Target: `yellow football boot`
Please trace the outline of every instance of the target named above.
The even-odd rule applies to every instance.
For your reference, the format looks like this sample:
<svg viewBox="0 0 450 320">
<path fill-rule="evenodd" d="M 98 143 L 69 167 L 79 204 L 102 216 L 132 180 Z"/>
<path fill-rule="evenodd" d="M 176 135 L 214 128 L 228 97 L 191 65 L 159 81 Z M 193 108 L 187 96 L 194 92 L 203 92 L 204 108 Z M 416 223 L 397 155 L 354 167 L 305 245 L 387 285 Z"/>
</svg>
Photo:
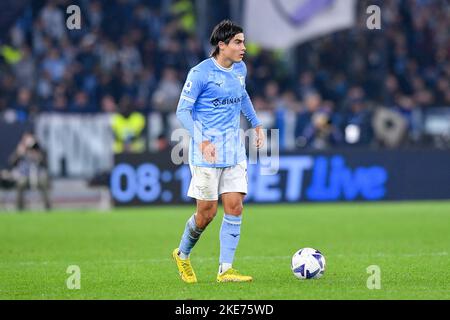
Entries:
<svg viewBox="0 0 450 320">
<path fill-rule="evenodd" d="M 178 254 L 179 250 L 177 247 L 173 252 L 172 254 L 173 258 L 175 261 L 178 268 L 178 270 L 182 280 L 187 283 L 196 283 L 197 279 L 193 269 L 189 258 L 185 260 L 181 259 Z"/>
<path fill-rule="evenodd" d="M 217 275 L 217 282 L 248 282 L 252 281 L 252 277 L 240 274 L 236 269 L 231 268 L 226 271 L 226 272 Z"/>
</svg>

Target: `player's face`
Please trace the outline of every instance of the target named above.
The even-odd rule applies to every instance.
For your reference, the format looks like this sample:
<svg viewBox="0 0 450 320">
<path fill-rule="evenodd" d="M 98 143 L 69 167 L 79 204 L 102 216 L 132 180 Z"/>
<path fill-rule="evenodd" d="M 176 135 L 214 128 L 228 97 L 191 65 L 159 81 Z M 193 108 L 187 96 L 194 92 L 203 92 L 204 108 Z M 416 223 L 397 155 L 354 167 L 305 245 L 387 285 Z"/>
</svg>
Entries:
<svg viewBox="0 0 450 320">
<path fill-rule="evenodd" d="M 244 44 L 244 35 L 243 33 L 239 33 L 234 36 L 227 45 L 224 46 L 224 48 L 223 52 L 225 57 L 230 60 L 234 63 L 242 61 L 243 58 L 245 54 L 246 48 Z"/>
</svg>

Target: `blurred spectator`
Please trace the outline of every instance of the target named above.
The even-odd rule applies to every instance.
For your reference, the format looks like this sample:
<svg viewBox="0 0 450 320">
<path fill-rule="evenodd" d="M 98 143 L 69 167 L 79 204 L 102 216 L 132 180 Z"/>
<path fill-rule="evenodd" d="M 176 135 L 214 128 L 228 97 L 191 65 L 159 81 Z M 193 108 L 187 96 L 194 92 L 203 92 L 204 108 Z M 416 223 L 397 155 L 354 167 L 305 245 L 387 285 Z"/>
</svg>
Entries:
<svg viewBox="0 0 450 320">
<path fill-rule="evenodd" d="M 159 152 L 167 150 L 170 146 L 169 142 L 167 138 L 164 134 L 162 134 L 158 136 L 157 141 L 156 148 L 157 152 Z"/>
<path fill-rule="evenodd" d="M 411 97 L 407 96 L 399 96 L 396 102 L 395 110 L 406 120 L 408 136 L 409 136 L 410 140 L 416 140 L 421 136 L 422 127 L 420 124 L 420 116 L 418 112 L 416 101 Z"/>
<path fill-rule="evenodd" d="M 25 191 L 28 189 L 35 189 L 39 190 L 46 209 L 49 210 L 51 206 L 49 195 L 49 189 L 50 181 L 47 166 L 47 160 L 45 151 L 40 146 L 33 134 L 30 132 L 25 132 L 22 137 L 15 151 L 10 158 L 10 162 L 13 167 L 12 173 L 17 191 L 17 206 L 18 210 L 23 210 L 25 206 Z"/>
<path fill-rule="evenodd" d="M 57 82 L 61 80 L 65 71 L 66 65 L 65 61 L 62 58 L 58 50 L 54 48 L 52 48 L 44 59 L 42 65 L 43 71 L 49 74 L 52 81 Z"/>
<path fill-rule="evenodd" d="M 442 106 L 446 106 L 450 105 L 450 70 L 449 72 L 449 76 L 445 77 L 443 76 L 438 79 L 437 84 L 437 97 L 436 101 L 437 105 Z"/>
<path fill-rule="evenodd" d="M 203 59 L 204 55 L 199 39 L 195 37 L 191 36 L 187 40 L 186 46 L 187 45 L 185 52 L 184 50 L 185 60 L 185 65 L 190 66 L 194 66 L 198 64 Z"/>
<path fill-rule="evenodd" d="M 258 95 L 253 95 L 251 98 L 254 108 L 257 113 L 268 111 L 272 110 L 271 109 L 270 106 L 267 102 L 262 95 L 256 94 Z"/>
<path fill-rule="evenodd" d="M 120 102 L 120 113 L 113 114 L 111 121 L 112 130 L 114 135 L 114 142 L 113 147 L 114 153 L 124 153 L 122 152 L 140 153 L 145 151 L 145 140 L 143 136 L 143 133 L 145 125 L 145 117 L 140 113 L 133 110 L 131 100 L 128 96 L 123 96 Z"/>
<path fill-rule="evenodd" d="M 46 3 L 46 4 L 40 13 L 40 18 L 42 22 L 45 33 L 49 35 L 52 39 L 57 40 L 61 40 L 65 33 L 65 19 L 63 11 L 56 6 L 57 1 L 51 0 Z"/>
<path fill-rule="evenodd" d="M 269 110 L 273 111 L 277 109 L 282 106 L 282 101 L 281 97 L 278 83 L 274 81 L 270 81 L 265 85 L 264 90 L 264 96 L 267 102 Z"/>
<path fill-rule="evenodd" d="M 298 94 L 301 99 L 305 99 L 308 94 L 314 92 L 318 91 L 317 90 L 314 86 L 314 77 L 312 73 L 310 72 L 304 72 L 299 76 L 297 90 Z"/>
<path fill-rule="evenodd" d="M 164 69 L 162 78 L 157 87 L 152 97 L 153 107 L 155 110 L 163 112 L 174 112 L 176 109 L 180 94 L 181 90 L 181 84 L 177 77 L 177 74 L 175 70 L 171 68 Z"/>
<path fill-rule="evenodd" d="M 323 111 L 319 111 L 314 113 L 312 117 L 311 121 L 306 127 L 303 132 L 303 137 L 305 140 L 306 146 L 319 150 L 324 150 L 337 145 L 341 143 L 343 139 L 341 134 L 337 127 L 332 124 L 330 117 L 328 113 Z"/>
<path fill-rule="evenodd" d="M 88 10 L 86 10 L 86 12 L 88 16 L 88 20 L 91 28 L 97 28 L 101 27 L 101 25 L 103 17 L 102 9 L 102 5 L 100 1 L 89 1 Z"/>
<path fill-rule="evenodd" d="M 117 111 L 117 107 L 116 103 L 114 99 L 111 95 L 106 95 L 102 97 L 101 102 L 101 110 L 106 113 L 113 113 Z"/>
<path fill-rule="evenodd" d="M 18 87 L 25 87 L 31 90 L 33 90 L 35 83 L 35 76 L 36 74 L 35 63 L 29 46 L 24 46 L 21 48 L 22 56 L 20 61 L 13 66 L 14 73 L 17 83 Z"/>
<path fill-rule="evenodd" d="M 20 88 L 17 94 L 16 103 L 13 108 L 16 112 L 16 117 L 17 121 L 21 122 L 25 122 L 27 120 L 31 107 L 32 96 L 32 92 L 29 89 L 25 88 Z"/>
<path fill-rule="evenodd" d="M 167 132 L 169 128 L 169 124 L 168 120 L 169 114 L 176 111 L 176 109 L 182 87 L 177 77 L 176 70 L 171 68 L 164 69 L 162 78 L 153 94 L 152 99 L 152 105 L 153 109 L 160 112 L 162 116 L 163 122 L 163 126 L 166 136 L 168 136 L 170 132 Z"/>
<path fill-rule="evenodd" d="M 99 45 L 98 51 L 97 53 L 99 57 L 100 61 L 100 66 L 102 71 L 109 74 L 112 72 L 119 61 L 119 53 L 116 46 L 114 42 L 109 40 L 105 40 L 104 42 Z"/>
<path fill-rule="evenodd" d="M 147 68 L 142 72 L 141 76 L 137 85 L 137 100 L 136 102 L 139 108 L 139 109 L 147 111 L 150 109 L 151 102 L 151 98 L 156 88 L 157 81 L 154 73 L 153 69 Z"/>
<path fill-rule="evenodd" d="M 346 142 L 352 145 L 368 145 L 373 141 L 372 115 L 365 101 L 363 93 L 361 88 L 355 87 L 353 96 L 351 95 L 347 102 L 347 108 L 343 116 L 342 124 Z"/>
<path fill-rule="evenodd" d="M 295 132 L 297 146 L 302 148 L 306 147 L 323 150 L 339 144 L 342 142 L 342 135 L 337 127 L 332 122 L 332 107 L 322 100 L 321 96 L 317 93 L 309 90 L 305 97 L 305 109 L 298 114 Z"/>
<path fill-rule="evenodd" d="M 307 142 L 305 139 L 305 130 L 312 122 L 312 118 L 315 113 L 319 111 L 322 103 L 321 97 L 318 93 L 311 91 L 306 94 L 304 101 L 304 108 L 297 115 L 295 133 L 295 137 L 297 141 L 297 146 L 302 147 L 306 146 Z"/>
<path fill-rule="evenodd" d="M 45 72 L 44 72 L 38 80 L 37 82 L 38 82 L 36 89 L 37 94 L 38 98 L 42 101 L 46 101 L 50 99 L 52 94 L 52 84 L 49 73 Z"/>
<path fill-rule="evenodd" d="M 59 94 L 55 94 L 52 102 L 51 103 L 51 110 L 57 112 L 67 112 L 69 109 L 68 100 L 66 96 L 64 94 L 60 93 Z"/>
<path fill-rule="evenodd" d="M 139 72 L 142 68 L 141 56 L 137 48 L 128 37 L 128 36 L 123 36 L 121 49 L 119 51 L 119 60 L 121 64 L 122 69 L 135 75 Z"/>
<path fill-rule="evenodd" d="M 301 111 L 301 105 L 299 101 L 297 99 L 293 90 L 287 90 L 282 94 L 280 103 L 278 105 L 280 109 L 292 111 L 293 113 L 297 113 Z"/>
<path fill-rule="evenodd" d="M 90 103 L 89 98 L 86 92 L 82 91 L 80 91 L 75 94 L 75 96 L 74 100 L 71 104 L 69 108 L 69 111 L 77 113 L 91 113 L 97 111 L 95 107 Z"/>
</svg>

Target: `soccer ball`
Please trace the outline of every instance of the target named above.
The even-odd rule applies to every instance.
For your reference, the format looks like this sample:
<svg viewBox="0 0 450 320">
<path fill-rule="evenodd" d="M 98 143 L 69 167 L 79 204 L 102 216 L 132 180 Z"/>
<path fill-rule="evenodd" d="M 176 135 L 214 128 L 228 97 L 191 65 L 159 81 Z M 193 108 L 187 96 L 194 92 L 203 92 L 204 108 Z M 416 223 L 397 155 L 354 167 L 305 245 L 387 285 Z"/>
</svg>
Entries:
<svg viewBox="0 0 450 320">
<path fill-rule="evenodd" d="M 292 258 L 291 267 L 292 272 L 297 278 L 302 279 L 318 279 L 324 274 L 325 270 L 325 258 L 320 251 L 312 248 L 302 248 L 295 253 Z"/>
</svg>

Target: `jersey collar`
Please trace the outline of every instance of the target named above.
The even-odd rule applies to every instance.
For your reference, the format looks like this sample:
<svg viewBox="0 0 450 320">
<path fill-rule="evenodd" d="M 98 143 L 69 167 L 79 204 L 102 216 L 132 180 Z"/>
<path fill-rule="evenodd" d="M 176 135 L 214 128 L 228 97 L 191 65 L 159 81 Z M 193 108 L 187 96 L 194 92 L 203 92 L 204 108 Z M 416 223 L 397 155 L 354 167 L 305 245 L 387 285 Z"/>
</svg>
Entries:
<svg viewBox="0 0 450 320">
<path fill-rule="evenodd" d="M 210 58 L 217 67 L 221 70 L 227 72 L 229 72 L 233 70 L 234 64 L 229 68 L 225 68 L 220 65 L 214 57 L 212 57 Z"/>
</svg>

